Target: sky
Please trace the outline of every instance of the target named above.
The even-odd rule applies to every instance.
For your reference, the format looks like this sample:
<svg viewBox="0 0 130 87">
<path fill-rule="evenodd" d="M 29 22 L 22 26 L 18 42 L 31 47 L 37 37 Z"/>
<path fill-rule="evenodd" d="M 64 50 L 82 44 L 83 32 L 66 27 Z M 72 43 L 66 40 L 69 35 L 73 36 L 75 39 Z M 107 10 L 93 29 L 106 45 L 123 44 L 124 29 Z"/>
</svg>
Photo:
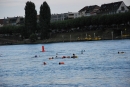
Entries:
<svg viewBox="0 0 130 87">
<path fill-rule="evenodd" d="M 27 1 L 30 1 L 34 3 L 35 5 L 36 11 L 37 9 L 37 14 L 39 14 L 41 4 L 45 1 L 47 2 L 50 7 L 51 11 L 51 14 L 58 14 L 72 12 L 77 12 L 81 9 L 86 6 L 95 5 L 97 5 L 102 6 L 100 5 L 114 2 L 121 1 L 121 0 L 0 0 L 0 19 L 3 19 L 9 17 L 25 16 L 25 11 L 24 9 Z M 125 6 L 130 6 L 130 0 L 122 0 L 127 5 Z"/>
</svg>

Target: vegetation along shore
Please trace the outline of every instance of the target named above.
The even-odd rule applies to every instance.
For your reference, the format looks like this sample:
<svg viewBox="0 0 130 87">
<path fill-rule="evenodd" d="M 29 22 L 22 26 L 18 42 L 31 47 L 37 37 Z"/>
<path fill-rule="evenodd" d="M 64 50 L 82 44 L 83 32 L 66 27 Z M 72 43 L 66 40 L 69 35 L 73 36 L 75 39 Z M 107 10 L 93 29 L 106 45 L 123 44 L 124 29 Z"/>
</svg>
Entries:
<svg viewBox="0 0 130 87">
<path fill-rule="evenodd" d="M 66 17 L 66 20 L 62 21 L 51 22 L 51 11 L 49 6 L 46 1 L 41 4 L 40 9 L 39 16 L 39 20 L 37 20 L 37 12 L 35 9 L 35 5 L 33 2 L 29 1 L 27 1 L 25 7 L 25 14 L 24 23 L 18 26 L 8 25 L 6 25 L 2 27 L 0 27 L 0 45 L 13 44 L 17 44 L 44 43 L 63 42 L 83 41 L 100 40 L 105 40 L 126 39 L 130 39 L 130 11 L 127 12 L 114 14 L 106 15 L 99 14 L 94 16 L 85 16 L 73 19 L 67 19 Z"/>
</svg>

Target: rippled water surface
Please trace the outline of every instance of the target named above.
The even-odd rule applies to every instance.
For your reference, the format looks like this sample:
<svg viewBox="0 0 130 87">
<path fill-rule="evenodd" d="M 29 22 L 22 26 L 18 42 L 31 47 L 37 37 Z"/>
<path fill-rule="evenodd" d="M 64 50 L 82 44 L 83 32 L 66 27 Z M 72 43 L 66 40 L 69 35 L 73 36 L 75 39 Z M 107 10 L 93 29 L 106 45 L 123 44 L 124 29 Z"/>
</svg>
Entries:
<svg viewBox="0 0 130 87">
<path fill-rule="evenodd" d="M 59 43 L 43 44 L 37 44 L 29 45 L 31 44 L 23 45 L 12 45 L 0 46 L 0 87 L 130 87 L 130 40 L 106 40 L 102 41 L 97 41 L 75 42 Z M 74 53 L 79 57 L 74 59 L 72 58 L 65 58 L 63 59 L 60 57 L 65 56 L 72 56 L 73 52 Z M 43 45 L 45 49 L 45 52 L 41 52 L 42 48 Z M 64 65 L 59 65 L 59 62 L 64 62 Z M 118 50 L 120 52 L 126 52 L 124 53 L 118 54 Z M 54 57 L 54 59 L 50 60 L 47 58 L 52 58 L 50 57 Z M 48 63 L 45 65 L 43 65 L 43 61 L 44 62 Z M 84 51 L 82 55 L 81 53 L 82 49 Z M 57 60 L 54 56 L 58 56 Z M 39 57 L 34 57 L 36 55 Z"/>
</svg>

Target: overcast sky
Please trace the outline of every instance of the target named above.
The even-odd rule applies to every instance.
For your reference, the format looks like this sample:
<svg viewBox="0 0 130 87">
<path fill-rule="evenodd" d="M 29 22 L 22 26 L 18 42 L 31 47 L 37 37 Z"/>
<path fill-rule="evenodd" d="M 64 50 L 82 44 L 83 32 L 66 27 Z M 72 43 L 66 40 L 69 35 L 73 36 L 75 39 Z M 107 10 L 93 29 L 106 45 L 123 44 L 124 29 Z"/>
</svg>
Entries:
<svg viewBox="0 0 130 87">
<path fill-rule="evenodd" d="M 121 1 L 121 0 L 46 0 L 46 1 L 50 7 L 51 11 L 51 14 L 63 13 L 72 12 L 77 12 L 82 8 L 86 6 L 95 5 L 99 5 L 100 7 L 102 3 L 103 4 L 114 2 Z M 39 13 L 40 8 L 41 4 L 45 1 L 43 0 L 0 0 L 0 19 L 3 19 L 5 16 L 5 18 L 10 17 L 23 16 L 24 18 L 25 12 L 24 8 L 25 6 L 27 1 L 32 1 L 35 5 L 37 12 L 38 15 Z M 130 6 L 130 0 L 122 0 L 127 6 Z"/>
</svg>

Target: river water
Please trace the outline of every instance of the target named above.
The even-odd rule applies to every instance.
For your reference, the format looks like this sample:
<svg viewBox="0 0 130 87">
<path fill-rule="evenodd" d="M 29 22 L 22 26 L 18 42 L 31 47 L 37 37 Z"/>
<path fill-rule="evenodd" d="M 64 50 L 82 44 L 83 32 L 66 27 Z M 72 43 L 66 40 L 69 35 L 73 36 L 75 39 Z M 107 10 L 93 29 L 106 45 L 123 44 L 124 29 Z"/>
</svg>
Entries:
<svg viewBox="0 0 130 87">
<path fill-rule="evenodd" d="M 130 40 L 128 39 L 126 40 L 110 40 L 96 41 L 74 42 L 59 43 L 41 44 L 34 44 L 16 45 L 12 45 L 0 46 L 0 87 L 130 87 Z M 78 58 L 66 58 L 62 59 L 62 56 L 73 56 L 73 52 L 77 57 L 78 55 Z M 45 49 L 45 52 L 41 52 L 42 48 L 43 45 Z M 59 66 L 59 62 L 64 62 L 64 64 Z M 54 59 L 50 60 L 47 58 L 52 58 L 50 57 L 54 57 Z M 43 64 L 43 62 L 46 62 L 46 65 Z M 81 54 L 82 49 L 83 50 L 83 54 Z M 118 55 L 118 52 L 125 52 L 123 53 L 119 53 Z M 57 56 L 59 57 L 55 59 L 56 55 Z M 37 55 L 37 57 L 33 56 Z"/>
</svg>

